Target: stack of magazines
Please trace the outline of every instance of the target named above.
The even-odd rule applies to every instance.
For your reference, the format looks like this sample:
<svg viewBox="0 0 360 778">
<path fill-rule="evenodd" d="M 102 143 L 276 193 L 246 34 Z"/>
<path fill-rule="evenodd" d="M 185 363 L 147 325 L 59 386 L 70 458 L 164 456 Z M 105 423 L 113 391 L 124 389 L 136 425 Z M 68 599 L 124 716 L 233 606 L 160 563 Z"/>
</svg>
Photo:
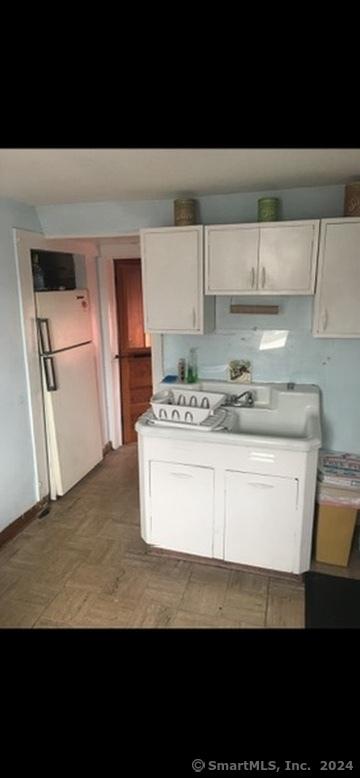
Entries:
<svg viewBox="0 0 360 778">
<path fill-rule="evenodd" d="M 318 480 L 326 484 L 341 488 L 350 489 L 360 489 L 360 455 L 348 453 L 328 451 L 320 451 L 318 467 Z"/>
</svg>

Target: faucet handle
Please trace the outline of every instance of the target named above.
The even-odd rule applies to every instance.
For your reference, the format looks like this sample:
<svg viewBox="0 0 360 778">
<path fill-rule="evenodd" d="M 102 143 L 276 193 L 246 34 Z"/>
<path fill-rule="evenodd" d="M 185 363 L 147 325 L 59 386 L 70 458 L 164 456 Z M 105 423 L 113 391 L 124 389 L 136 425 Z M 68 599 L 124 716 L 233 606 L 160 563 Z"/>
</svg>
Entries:
<svg viewBox="0 0 360 778">
<path fill-rule="evenodd" d="M 254 395 L 252 391 L 249 390 L 244 393 L 243 394 L 242 396 L 246 397 L 247 405 L 250 406 L 254 405 Z"/>
<path fill-rule="evenodd" d="M 231 405 L 238 404 L 241 398 L 245 398 L 243 405 L 249 406 L 253 406 L 255 401 L 254 391 L 247 390 L 237 395 L 227 395 L 226 405 Z"/>
</svg>

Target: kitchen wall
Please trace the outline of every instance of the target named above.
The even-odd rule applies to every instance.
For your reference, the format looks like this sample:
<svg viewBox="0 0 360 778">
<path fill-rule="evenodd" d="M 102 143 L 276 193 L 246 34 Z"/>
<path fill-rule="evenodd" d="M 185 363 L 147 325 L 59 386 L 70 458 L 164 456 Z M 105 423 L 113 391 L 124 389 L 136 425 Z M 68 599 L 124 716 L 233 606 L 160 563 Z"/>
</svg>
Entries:
<svg viewBox="0 0 360 778">
<path fill-rule="evenodd" d="M 278 316 L 242 316 L 228 314 L 230 298 L 216 298 L 216 334 L 200 337 L 164 336 L 165 372 L 174 372 L 179 357 L 186 356 L 191 345 L 198 346 L 201 375 L 217 377 L 225 375 L 227 362 L 231 359 L 244 358 L 252 361 L 254 381 L 291 381 L 317 383 L 322 390 L 324 446 L 360 453 L 360 414 L 358 402 L 360 379 L 360 340 L 321 339 L 313 338 L 311 332 L 313 298 L 269 298 L 267 302 L 280 305 L 281 310 Z M 168 226 L 173 225 L 173 200 L 139 202 L 46 206 L 37 209 L 44 230 L 48 235 L 71 234 L 101 234 L 137 231 L 141 227 Z M 250 222 L 257 220 L 257 200 L 263 196 L 275 196 L 281 199 L 281 219 L 296 219 L 338 217 L 343 215 L 344 186 L 326 186 L 223 195 L 212 195 L 198 198 L 199 222 L 204 224 Z"/>
<path fill-rule="evenodd" d="M 135 232 L 142 227 L 169 226 L 173 224 L 173 199 L 157 201 L 92 203 L 43 206 L 36 209 L 16 202 L 0 201 L 0 341 L 1 358 L 0 405 L 1 430 L 0 443 L 0 531 L 35 503 L 35 476 L 18 289 L 12 231 L 14 227 L 44 232 L 46 236 L 67 236 L 116 235 Z M 204 371 L 217 376 L 229 358 L 243 357 L 252 360 L 255 380 L 292 380 L 319 383 L 323 393 L 325 443 L 333 447 L 360 452 L 358 390 L 360 374 L 360 341 L 312 339 L 310 332 L 312 300 L 308 298 L 281 299 L 281 313 L 277 318 L 249 316 L 245 319 L 227 313 L 229 299 L 219 298 L 217 302 L 217 331 L 214 335 L 195 338 L 164 336 L 165 363 L 167 371 L 176 366 L 178 356 L 185 356 L 192 342 L 199 347 L 199 359 Z M 203 224 L 256 221 L 258 197 L 275 195 L 282 200 L 282 219 L 335 217 L 343 215 L 344 186 L 331 186 L 204 197 L 198 198 L 199 220 Z M 271 343 L 273 348 L 263 346 Z"/>
<path fill-rule="evenodd" d="M 195 336 L 165 336 L 164 341 L 164 364 L 166 373 L 175 373 L 178 358 L 187 357 L 190 346 L 198 347 L 199 375 L 203 377 L 227 380 L 227 364 L 232 359 L 249 359 L 252 366 L 252 377 L 254 381 L 313 383 L 320 387 L 322 399 L 322 415 L 323 445 L 332 449 L 360 453 L 360 413 L 359 398 L 360 376 L 360 341 L 356 339 L 328 339 L 314 338 L 311 334 L 313 297 L 266 297 L 266 303 L 279 305 L 280 311 L 278 315 L 250 315 L 229 314 L 230 302 L 250 302 L 249 297 L 217 297 L 216 302 L 216 334 L 199 337 Z M 250 301 L 264 304 L 264 298 L 253 297 Z"/>
<path fill-rule="evenodd" d="M 41 228 L 35 208 L 15 202 L 0 200 L 0 344 L 1 366 L 0 389 L 0 531 L 36 503 L 35 490 L 35 476 L 30 419 L 28 392 L 20 314 L 20 307 L 12 228 L 16 227 L 40 232 Z"/>
<path fill-rule="evenodd" d="M 132 202 L 109 202 L 38 206 L 37 211 L 44 233 L 49 236 L 74 235 L 78 236 L 103 235 L 115 235 L 137 231 L 142 227 L 173 226 L 173 200 L 167 200 Z M 344 186 L 329 186 L 327 187 L 312 187 L 273 191 L 269 190 L 262 192 L 206 196 L 197 199 L 198 204 L 199 224 L 248 222 L 257 220 L 257 199 L 263 196 L 275 196 L 280 198 L 282 206 L 280 215 L 282 219 L 295 219 L 335 217 L 343 215 Z"/>
</svg>

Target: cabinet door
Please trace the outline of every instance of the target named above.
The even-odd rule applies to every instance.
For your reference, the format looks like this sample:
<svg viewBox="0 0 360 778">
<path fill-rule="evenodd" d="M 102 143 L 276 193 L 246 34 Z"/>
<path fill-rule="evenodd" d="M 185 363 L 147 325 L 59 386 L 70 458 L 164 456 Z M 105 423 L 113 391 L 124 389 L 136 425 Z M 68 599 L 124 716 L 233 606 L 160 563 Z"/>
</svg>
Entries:
<svg viewBox="0 0 360 778">
<path fill-rule="evenodd" d="M 201 332 L 203 328 L 203 308 L 202 227 L 190 227 L 188 228 L 169 228 L 141 230 L 141 243 L 145 323 L 145 330 L 151 332 Z"/>
<path fill-rule="evenodd" d="M 210 557 L 213 555 L 213 529 L 214 473 L 213 469 L 199 466 L 173 464 L 168 462 L 151 461 L 150 466 L 151 533 L 151 543 L 162 548 L 176 550 L 186 553 Z"/>
<path fill-rule="evenodd" d="M 320 246 L 318 279 L 315 300 L 313 334 L 319 337 L 341 337 L 355 338 L 360 336 L 360 219 L 350 218 L 346 220 L 326 220 L 322 221 Z"/>
<path fill-rule="evenodd" d="M 290 572 L 294 571 L 295 563 L 296 539 L 298 521 L 297 516 L 297 497 L 298 483 L 296 479 L 232 471 L 226 471 L 226 507 L 224 556 L 225 560 L 252 566 Z"/>
<path fill-rule="evenodd" d="M 307 222 L 288 224 L 284 223 L 277 225 L 261 226 L 260 231 L 259 266 L 259 290 L 263 292 L 281 294 L 305 294 L 309 295 L 314 293 L 319 226 L 318 222 Z"/>
<path fill-rule="evenodd" d="M 206 294 L 223 294 L 246 293 L 256 291 L 257 287 L 259 228 L 255 225 L 225 225 L 206 227 L 205 232 L 205 240 Z"/>
</svg>

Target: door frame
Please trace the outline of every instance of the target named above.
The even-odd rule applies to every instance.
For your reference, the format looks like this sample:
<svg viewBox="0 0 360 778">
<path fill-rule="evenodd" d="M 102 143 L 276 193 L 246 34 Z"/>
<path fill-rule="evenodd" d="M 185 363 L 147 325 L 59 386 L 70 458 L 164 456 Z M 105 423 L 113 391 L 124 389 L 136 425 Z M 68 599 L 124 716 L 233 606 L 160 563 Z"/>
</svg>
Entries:
<svg viewBox="0 0 360 778">
<path fill-rule="evenodd" d="M 107 394 L 107 405 L 110 428 L 114 436 L 109 439 L 118 441 L 116 448 L 123 445 L 121 407 L 121 391 L 120 372 L 116 356 L 119 352 L 118 335 L 117 306 L 115 283 L 115 270 L 114 261 L 118 259 L 140 259 L 140 238 L 139 233 L 129 233 L 125 235 L 105 239 L 101 238 L 97 242 L 99 253 L 99 292 L 102 310 L 103 339 L 105 383 Z M 150 333 L 151 347 L 152 382 L 154 394 L 163 377 L 163 335 Z"/>
<path fill-rule="evenodd" d="M 40 500 L 49 495 L 49 485 L 46 438 L 41 376 L 37 337 L 35 299 L 33 285 L 30 249 L 66 251 L 85 256 L 86 270 L 86 281 L 92 302 L 92 319 L 95 345 L 97 349 L 97 374 L 104 445 L 111 441 L 112 448 L 116 449 L 122 445 L 120 387 L 118 364 L 117 316 L 115 290 L 114 259 L 123 258 L 124 244 L 132 242 L 137 259 L 140 255 L 140 244 L 139 233 L 96 236 L 53 236 L 38 232 L 13 228 L 13 240 L 19 295 L 19 304 L 26 378 L 31 435 L 35 475 L 36 501 Z M 151 335 L 151 348 L 153 387 L 155 391 L 163 376 L 163 335 Z"/>
<path fill-rule="evenodd" d="M 131 420 L 130 408 L 131 404 L 130 394 L 131 394 L 129 382 L 132 364 L 134 368 L 133 357 L 146 357 L 151 372 L 151 336 L 146 332 L 146 345 L 145 338 L 142 290 L 138 288 L 137 297 L 138 303 L 142 311 L 142 332 L 141 339 L 142 345 L 130 346 L 128 325 L 129 321 L 126 311 L 126 301 L 127 295 L 126 282 L 122 270 L 126 268 L 125 276 L 136 266 L 137 271 L 136 276 L 142 287 L 142 276 L 141 257 L 133 256 L 129 257 L 114 258 L 113 262 L 117 319 L 119 376 L 121 389 L 120 395 L 122 422 L 122 433 L 124 442 L 136 442 L 136 435 Z M 152 386 L 152 375 L 148 384 Z M 147 407 L 149 402 L 144 402 Z"/>
</svg>

